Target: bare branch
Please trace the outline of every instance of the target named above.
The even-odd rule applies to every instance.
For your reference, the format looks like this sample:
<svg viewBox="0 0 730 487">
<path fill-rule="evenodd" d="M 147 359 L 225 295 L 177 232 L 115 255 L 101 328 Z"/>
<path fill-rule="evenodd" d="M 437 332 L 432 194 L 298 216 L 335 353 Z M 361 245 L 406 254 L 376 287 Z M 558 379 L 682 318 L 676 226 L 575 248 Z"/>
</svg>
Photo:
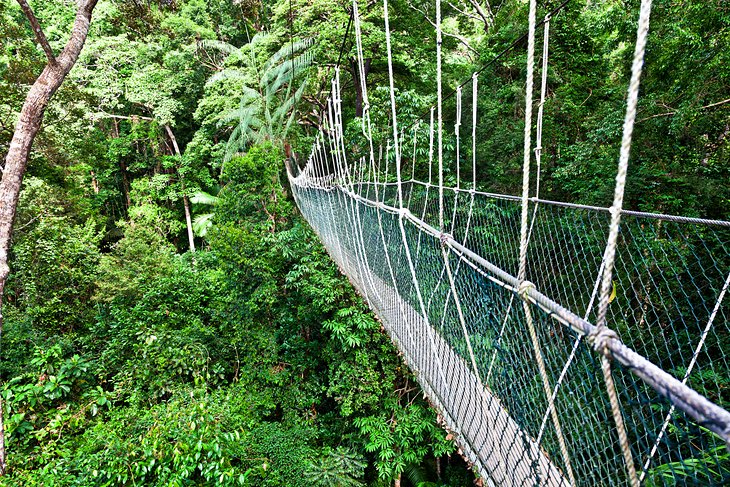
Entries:
<svg viewBox="0 0 730 487">
<path fill-rule="evenodd" d="M 730 98 L 724 100 L 701 107 L 701 109 L 706 109 L 711 108 L 725 104 L 730 103 Z"/>
<path fill-rule="evenodd" d="M 488 1 L 486 1 L 486 10 L 481 6 L 477 0 L 469 0 L 469 3 L 473 6 L 476 11 L 478 15 L 482 20 L 484 24 L 484 29 L 486 33 L 493 24 L 494 20 L 494 16 Z"/>
<path fill-rule="evenodd" d="M 674 115 L 678 112 L 674 111 L 671 111 L 663 113 L 656 114 L 640 119 L 635 123 L 638 123 L 655 118 L 670 116 Z M 730 99 L 727 99 L 720 101 L 703 106 L 697 110 L 703 110 L 720 106 L 725 104 L 730 103 Z"/>
<path fill-rule="evenodd" d="M 37 40 L 43 49 L 50 64 L 54 66 L 57 62 L 49 43 L 32 9 L 26 0 L 17 0 L 17 1 L 30 23 Z"/>
<path fill-rule="evenodd" d="M 442 30 L 442 34 L 448 37 L 456 39 L 468 49 L 474 53 L 478 56 L 479 52 L 471 46 L 466 38 L 458 34 L 446 32 L 447 31 Z M 435 28 L 436 24 L 430 19 L 426 12 L 421 10 L 408 1 L 409 7 L 423 15 L 424 19 L 427 21 Z"/>
<path fill-rule="evenodd" d="M 448 1 L 447 0 L 448 5 L 460 14 L 472 19 L 475 20 L 483 21 L 484 20 L 480 17 L 471 13 L 467 12 L 465 6 L 463 6 L 460 2 L 458 7 L 454 4 Z"/>
<path fill-rule="evenodd" d="M 131 116 L 111 114 L 104 112 L 99 113 L 91 117 L 95 119 L 100 118 L 107 118 L 127 120 L 133 120 L 131 121 L 139 120 L 154 121 L 154 118 L 138 115 L 129 115 Z"/>
<path fill-rule="evenodd" d="M 671 116 L 677 113 L 674 111 L 670 111 L 672 112 L 661 113 L 652 115 L 641 119 L 635 123 L 639 123 L 655 118 L 670 116 Z"/>
</svg>

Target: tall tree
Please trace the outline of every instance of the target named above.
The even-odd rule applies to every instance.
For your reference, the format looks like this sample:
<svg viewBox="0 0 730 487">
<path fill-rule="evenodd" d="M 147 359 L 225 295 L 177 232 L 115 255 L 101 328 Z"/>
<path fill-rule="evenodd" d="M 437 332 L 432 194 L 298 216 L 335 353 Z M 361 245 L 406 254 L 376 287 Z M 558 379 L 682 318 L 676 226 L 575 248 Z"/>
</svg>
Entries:
<svg viewBox="0 0 730 487">
<path fill-rule="evenodd" d="M 33 140 L 38 132 L 48 103 L 78 59 L 88 34 L 92 12 L 99 0 L 77 0 L 77 11 L 70 37 L 61 54 L 56 57 L 32 9 L 26 0 L 17 0 L 20 6 L 30 23 L 37 41 L 44 51 L 48 61 L 43 71 L 31 87 L 20 113 L 5 161 L 0 188 L 0 339 L 2 335 L 2 299 L 9 272 L 8 258 L 14 219 L 22 182 Z M 2 405 L 0 401 L 0 475 L 4 474 L 7 466 L 2 415 Z"/>
</svg>

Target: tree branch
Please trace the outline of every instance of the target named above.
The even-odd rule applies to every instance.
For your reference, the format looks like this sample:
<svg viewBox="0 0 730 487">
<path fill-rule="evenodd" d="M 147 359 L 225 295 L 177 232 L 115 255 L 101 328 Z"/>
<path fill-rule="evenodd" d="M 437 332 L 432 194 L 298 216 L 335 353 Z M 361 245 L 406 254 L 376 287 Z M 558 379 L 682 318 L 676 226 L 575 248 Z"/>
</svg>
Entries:
<svg viewBox="0 0 730 487">
<path fill-rule="evenodd" d="M 35 36 L 45 53 L 48 60 L 51 65 L 55 65 L 57 61 L 48 41 L 33 11 L 26 0 L 17 0 L 22 10 L 28 19 L 34 32 Z"/>
<path fill-rule="evenodd" d="M 724 100 L 701 107 L 701 109 L 706 109 L 711 108 L 725 104 L 730 103 L 730 98 Z"/>
<path fill-rule="evenodd" d="M 486 33 L 492 25 L 494 20 L 494 16 L 488 1 L 484 3 L 486 3 L 486 10 L 475 0 L 469 0 L 469 3 L 473 6 L 476 11 L 478 15 L 482 20 L 484 24 L 484 29 Z"/>
<path fill-rule="evenodd" d="M 458 34 L 446 32 L 447 31 L 442 30 L 442 34 L 448 37 L 454 38 L 462 44 L 469 50 L 479 56 L 479 52 L 471 46 L 466 38 Z M 408 4 L 410 8 L 418 12 L 423 15 L 424 19 L 428 22 L 435 28 L 436 24 L 430 19 L 426 12 L 421 10 L 415 6 L 409 1 Z"/>
<path fill-rule="evenodd" d="M 96 114 L 92 115 L 92 119 L 108 118 L 134 121 L 137 120 L 154 121 L 154 118 L 138 115 L 129 115 L 131 116 L 123 115 L 119 115 L 107 113 L 102 111 L 101 113 Z"/>
<path fill-rule="evenodd" d="M 656 114 L 640 119 L 635 123 L 638 123 L 655 118 L 670 116 L 675 115 L 677 111 L 670 111 L 663 113 Z M 730 103 L 730 99 L 726 99 L 721 101 L 720 101 L 700 107 L 698 110 L 703 110 L 720 106 L 725 104 Z"/>
<path fill-rule="evenodd" d="M 462 6 L 460 2 L 459 7 L 449 1 L 447 1 L 448 5 L 456 11 L 466 17 L 483 22 L 482 18 L 476 15 L 467 12 L 465 6 Z"/>
</svg>

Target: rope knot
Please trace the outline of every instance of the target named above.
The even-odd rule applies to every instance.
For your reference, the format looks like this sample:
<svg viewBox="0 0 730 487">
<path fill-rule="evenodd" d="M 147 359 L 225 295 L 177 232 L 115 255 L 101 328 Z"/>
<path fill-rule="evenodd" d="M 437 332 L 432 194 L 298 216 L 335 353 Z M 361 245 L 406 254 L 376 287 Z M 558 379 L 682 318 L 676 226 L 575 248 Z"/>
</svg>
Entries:
<svg viewBox="0 0 730 487">
<path fill-rule="evenodd" d="M 439 236 L 439 239 L 442 246 L 446 245 L 447 241 L 450 239 L 452 239 L 452 236 L 450 234 L 443 232 L 441 232 Z"/>
<path fill-rule="evenodd" d="M 532 289 L 530 288 L 535 289 L 535 285 L 531 282 L 527 280 L 523 280 L 519 285 L 518 290 L 518 294 L 523 300 L 527 300 L 529 290 Z"/>
<path fill-rule="evenodd" d="M 605 326 L 597 326 L 588 336 L 589 343 L 592 343 L 594 350 L 602 353 L 607 356 L 610 354 L 608 346 L 610 340 L 619 338 L 617 333 L 613 330 Z"/>
</svg>

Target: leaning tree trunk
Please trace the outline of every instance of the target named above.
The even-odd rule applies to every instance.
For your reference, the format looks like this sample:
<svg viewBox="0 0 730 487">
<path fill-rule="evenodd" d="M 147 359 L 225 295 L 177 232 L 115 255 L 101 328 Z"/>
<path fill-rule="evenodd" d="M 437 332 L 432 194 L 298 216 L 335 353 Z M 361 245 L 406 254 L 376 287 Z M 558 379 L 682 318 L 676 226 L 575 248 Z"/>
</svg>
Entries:
<svg viewBox="0 0 730 487">
<path fill-rule="evenodd" d="M 5 286 L 9 273 L 8 259 L 14 219 L 23 177 L 33 141 L 40 127 L 46 107 L 79 57 L 88 33 L 92 12 L 98 0 L 79 0 L 77 13 L 73 26 L 71 36 L 64 49 L 58 57 L 54 57 L 41 28 L 26 0 L 18 0 L 21 8 L 28 18 L 34 31 L 36 38 L 43 48 L 48 58 L 48 63 L 29 91 L 19 117 L 5 161 L 0 189 L 0 340 L 2 336 L 2 300 Z M 0 402 L 0 476 L 6 472 L 6 457 L 2 416 L 2 405 Z"/>
</svg>

